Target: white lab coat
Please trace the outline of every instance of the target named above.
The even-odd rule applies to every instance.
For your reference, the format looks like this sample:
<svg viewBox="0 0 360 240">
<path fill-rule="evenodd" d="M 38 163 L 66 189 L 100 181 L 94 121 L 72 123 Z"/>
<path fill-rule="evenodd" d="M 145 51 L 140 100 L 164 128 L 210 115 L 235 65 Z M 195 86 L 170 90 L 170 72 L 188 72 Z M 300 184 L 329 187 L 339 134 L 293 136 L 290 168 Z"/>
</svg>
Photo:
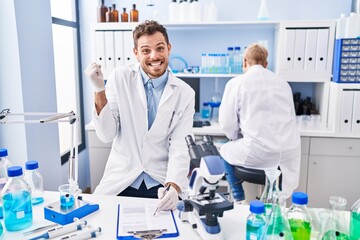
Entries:
<svg viewBox="0 0 360 240">
<path fill-rule="evenodd" d="M 279 165 L 283 175 L 282 187 L 287 196 L 290 196 L 292 192 L 298 185 L 300 169 L 300 136 L 296 126 L 296 120 L 292 92 L 288 83 L 272 72 L 259 65 L 254 65 L 244 74 L 231 79 L 226 85 L 219 111 L 219 122 L 226 135 L 231 141 L 225 144 L 221 147 L 220 152 L 223 158 L 232 165 L 241 165 L 252 168 L 260 169 L 275 168 Z"/>
<path fill-rule="evenodd" d="M 147 100 L 141 75 L 139 62 L 113 70 L 109 78 L 106 87 L 107 103 L 98 116 L 94 108 L 93 115 L 93 120 L 97 135 L 103 142 L 113 141 L 112 147 L 102 179 L 95 190 L 95 194 L 117 195 L 132 183 L 142 172 L 146 172 L 153 178 L 163 184 L 167 182 L 174 182 L 181 188 L 187 184 L 187 176 L 189 169 L 190 159 L 185 139 L 187 135 L 192 134 L 195 94 L 191 87 L 181 80 L 175 77 L 169 69 L 169 77 L 160 101 L 155 119 L 151 128 L 148 131 Z"/>
</svg>

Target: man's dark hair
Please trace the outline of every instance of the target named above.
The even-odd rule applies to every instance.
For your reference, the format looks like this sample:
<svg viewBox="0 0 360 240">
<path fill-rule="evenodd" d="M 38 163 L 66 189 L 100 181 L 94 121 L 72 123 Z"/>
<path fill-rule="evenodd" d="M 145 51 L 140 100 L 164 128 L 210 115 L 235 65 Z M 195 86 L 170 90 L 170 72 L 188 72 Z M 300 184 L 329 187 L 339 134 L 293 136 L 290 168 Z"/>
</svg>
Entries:
<svg viewBox="0 0 360 240">
<path fill-rule="evenodd" d="M 134 47 L 137 48 L 137 43 L 139 38 L 144 35 L 152 35 L 156 33 L 157 32 L 161 32 L 164 37 L 167 44 L 169 44 L 169 40 L 166 28 L 164 27 L 156 21 L 148 20 L 146 20 L 146 21 L 140 24 L 134 29 L 133 33 Z"/>
</svg>

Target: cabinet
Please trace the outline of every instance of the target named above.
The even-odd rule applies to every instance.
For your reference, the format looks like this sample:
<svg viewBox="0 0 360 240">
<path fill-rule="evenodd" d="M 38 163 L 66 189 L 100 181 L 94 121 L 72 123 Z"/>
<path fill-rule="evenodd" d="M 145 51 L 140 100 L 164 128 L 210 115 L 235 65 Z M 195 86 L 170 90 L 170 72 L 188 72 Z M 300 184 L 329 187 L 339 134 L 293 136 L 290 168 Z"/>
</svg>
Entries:
<svg viewBox="0 0 360 240">
<path fill-rule="evenodd" d="M 329 207 L 329 196 L 340 196 L 347 199 L 347 209 L 350 209 L 351 205 L 360 197 L 360 188 L 357 186 L 360 181 L 360 176 L 359 172 L 360 166 L 360 139 L 328 138 L 311 138 L 310 149 L 307 187 L 307 192 L 309 195 L 309 207 Z"/>
</svg>

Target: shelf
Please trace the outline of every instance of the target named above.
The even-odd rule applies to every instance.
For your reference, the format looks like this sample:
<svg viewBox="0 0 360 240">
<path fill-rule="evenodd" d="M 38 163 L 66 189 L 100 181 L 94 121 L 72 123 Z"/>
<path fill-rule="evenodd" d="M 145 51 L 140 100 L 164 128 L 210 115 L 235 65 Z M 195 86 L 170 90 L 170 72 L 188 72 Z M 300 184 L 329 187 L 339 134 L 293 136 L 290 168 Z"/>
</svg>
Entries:
<svg viewBox="0 0 360 240">
<path fill-rule="evenodd" d="M 177 77 L 182 78 L 232 78 L 237 76 L 240 74 L 200 74 L 182 73 L 177 73 L 173 74 Z"/>
</svg>

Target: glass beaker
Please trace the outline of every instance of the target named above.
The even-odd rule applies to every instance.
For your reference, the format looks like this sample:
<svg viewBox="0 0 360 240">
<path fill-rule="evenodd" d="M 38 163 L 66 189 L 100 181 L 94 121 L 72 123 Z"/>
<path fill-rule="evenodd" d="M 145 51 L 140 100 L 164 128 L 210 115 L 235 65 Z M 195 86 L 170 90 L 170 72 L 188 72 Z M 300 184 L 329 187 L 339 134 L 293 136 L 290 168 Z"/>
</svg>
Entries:
<svg viewBox="0 0 360 240">
<path fill-rule="evenodd" d="M 75 192 L 74 189 L 72 189 L 70 184 L 64 184 L 60 186 L 58 190 L 59 190 L 60 198 L 60 204 L 62 208 L 69 208 L 73 206 L 75 201 L 74 192 Z"/>
<path fill-rule="evenodd" d="M 348 240 L 349 238 L 349 234 L 344 213 L 345 213 L 345 209 L 347 202 L 348 201 L 344 198 L 336 196 L 331 196 L 329 201 L 330 205 L 330 215 L 328 220 L 326 224 L 322 226 L 322 230 L 321 231 L 318 239 L 323 240 Z"/>
<path fill-rule="evenodd" d="M 288 240 L 292 240 L 293 238 L 290 228 L 289 222 L 288 220 L 285 212 L 286 198 L 284 193 L 280 191 L 276 191 L 272 193 L 273 198 L 273 202 L 271 208 L 271 210 L 262 239 L 271 240 L 283 239 Z"/>
</svg>

